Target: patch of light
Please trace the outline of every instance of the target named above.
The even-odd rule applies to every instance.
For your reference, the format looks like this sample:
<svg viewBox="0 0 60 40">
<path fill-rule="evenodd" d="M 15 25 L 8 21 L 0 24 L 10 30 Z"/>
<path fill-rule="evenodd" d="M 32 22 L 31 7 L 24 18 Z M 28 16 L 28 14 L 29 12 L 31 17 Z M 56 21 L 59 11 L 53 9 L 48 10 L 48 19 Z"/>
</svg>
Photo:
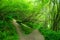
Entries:
<svg viewBox="0 0 60 40">
<path fill-rule="evenodd" d="M 14 20 L 13 18 L 13 22 L 16 22 L 15 18 Z"/>
<path fill-rule="evenodd" d="M 48 28 L 50 28 L 50 25 L 48 23 Z"/>
<path fill-rule="evenodd" d="M 21 23 L 24 27 L 31 28 L 25 24 Z"/>
</svg>

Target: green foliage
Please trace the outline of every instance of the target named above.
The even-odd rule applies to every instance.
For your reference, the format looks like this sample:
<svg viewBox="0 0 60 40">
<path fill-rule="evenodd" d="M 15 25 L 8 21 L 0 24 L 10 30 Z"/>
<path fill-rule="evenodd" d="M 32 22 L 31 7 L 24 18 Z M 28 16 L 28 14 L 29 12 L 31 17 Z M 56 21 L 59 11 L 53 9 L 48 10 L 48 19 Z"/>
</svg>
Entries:
<svg viewBox="0 0 60 40">
<path fill-rule="evenodd" d="M 45 39 L 46 40 L 60 40 L 60 32 L 56 32 L 48 29 L 40 28 L 39 31 L 44 35 Z"/>
<path fill-rule="evenodd" d="M 59 29 L 60 31 L 60 24 L 59 26 L 60 22 L 60 9 L 58 8 L 60 8 L 59 4 L 60 6 L 60 1 L 58 0 L 59 1 L 53 0 L 29 0 L 31 1 L 25 0 L 0 0 L 0 33 L 1 37 L 0 35 L 0 40 L 6 40 L 4 39 L 9 40 L 17 40 L 18 38 L 18 34 L 17 36 L 16 30 L 12 23 L 11 24 L 12 19 L 19 20 L 20 21 L 19 25 L 20 23 L 21 28 L 25 34 L 29 34 L 35 29 L 39 29 L 41 27 L 47 28 L 47 27 L 51 28 L 52 26 L 52 30 L 49 30 L 45 29 L 47 30 L 43 29 L 40 29 L 40 30 L 44 36 L 45 36 L 46 40 L 60 40 L 60 32 L 51 31 L 54 29 L 54 30 L 58 30 Z M 21 23 L 22 23 L 22 24 L 21 25 Z M 24 24 L 24 25 L 23 26 L 23 24 Z M 48 25 L 49 25 L 49 26 L 48 27 Z"/>
<path fill-rule="evenodd" d="M 29 27 L 33 29 L 38 29 L 40 26 L 40 24 L 32 22 L 26 22 L 25 24 Z"/>
<path fill-rule="evenodd" d="M 0 20 L 0 40 L 18 40 L 18 35 L 16 31 L 16 28 L 10 23 L 12 22 L 8 22 Z"/>
<path fill-rule="evenodd" d="M 0 17 L 2 13 L 3 15 L 3 17 L 7 17 L 9 14 L 9 16 L 18 20 L 18 19 L 22 20 L 24 15 L 24 17 L 26 17 L 26 13 L 30 11 L 30 7 L 29 6 L 26 2 L 17 0 L 4 0 L 0 1 L 1 6 L 0 4 Z M 32 10 L 32 9 L 31 8 L 31 10 Z M 22 15 L 23 15 L 23 16 L 22 17 Z"/>
<path fill-rule="evenodd" d="M 23 25 L 21 25 L 21 28 L 22 32 L 26 34 L 30 34 L 33 30 L 32 28 L 27 27 Z"/>
</svg>

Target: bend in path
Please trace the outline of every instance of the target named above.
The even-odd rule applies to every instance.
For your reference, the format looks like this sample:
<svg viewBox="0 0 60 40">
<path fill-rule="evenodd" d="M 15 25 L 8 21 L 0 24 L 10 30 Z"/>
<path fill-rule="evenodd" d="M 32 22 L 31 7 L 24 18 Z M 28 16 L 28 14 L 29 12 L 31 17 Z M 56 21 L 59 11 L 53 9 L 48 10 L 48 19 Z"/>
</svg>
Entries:
<svg viewBox="0 0 60 40">
<path fill-rule="evenodd" d="M 20 27 L 19 28 L 20 25 L 15 22 L 17 21 L 13 20 L 13 24 L 15 25 L 17 33 L 19 34 L 19 40 L 44 40 L 44 36 L 42 35 L 41 34 L 38 30 L 34 30 L 31 34 L 27 35 L 27 36 L 22 33 Z"/>
</svg>

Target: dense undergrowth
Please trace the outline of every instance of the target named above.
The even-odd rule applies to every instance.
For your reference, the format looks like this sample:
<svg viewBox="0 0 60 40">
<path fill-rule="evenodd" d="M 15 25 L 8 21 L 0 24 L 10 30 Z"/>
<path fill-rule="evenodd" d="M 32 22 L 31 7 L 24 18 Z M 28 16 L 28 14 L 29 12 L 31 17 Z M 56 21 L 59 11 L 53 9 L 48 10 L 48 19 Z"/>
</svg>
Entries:
<svg viewBox="0 0 60 40">
<path fill-rule="evenodd" d="M 0 40 L 18 40 L 18 35 L 16 31 L 16 28 L 10 23 L 12 22 L 8 22 L 0 20 Z"/>
<path fill-rule="evenodd" d="M 22 28 L 20 28 L 24 34 L 30 34 L 33 30 L 37 29 L 37 31 L 40 27 L 40 25 L 35 23 L 31 22 L 20 23 L 21 22 L 17 21 L 18 24 L 20 24 L 20 27 Z"/>
<path fill-rule="evenodd" d="M 44 35 L 45 39 L 46 40 L 60 40 L 60 32 L 53 31 L 49 29 L 40 28 L 39 31 Z"/>
<path fill-rule="evenodd" d="M 27 35 L 28 34 L 29 34 L 34 30 L 31 28 L 29 28 L 21 25 L 22 32 Z"/>
</svg>

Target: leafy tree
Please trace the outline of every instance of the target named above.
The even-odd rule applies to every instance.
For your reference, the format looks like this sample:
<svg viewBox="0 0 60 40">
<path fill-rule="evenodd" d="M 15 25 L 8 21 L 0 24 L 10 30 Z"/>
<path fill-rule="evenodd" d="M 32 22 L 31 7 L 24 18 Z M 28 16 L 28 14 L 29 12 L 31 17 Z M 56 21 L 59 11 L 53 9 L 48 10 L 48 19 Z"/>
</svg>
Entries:
<svg viewBox="0 0 60 40">
<path fill-rule="evenodd" d="M 60 14 L 59 9 L 60 11 L 59 7 L 60 7 L 59 5 L 60 1 L 58 0 L 54 0 L 56 1 L 52 0 L 52 2 L 51 2 L 53 5 L 51 12 L 52 21 L 51 19 L 52 26 L 52 30 L 58 31 L 58 30 L 60 26 L 59 27 L 60 19 Z"/>
</svg>

